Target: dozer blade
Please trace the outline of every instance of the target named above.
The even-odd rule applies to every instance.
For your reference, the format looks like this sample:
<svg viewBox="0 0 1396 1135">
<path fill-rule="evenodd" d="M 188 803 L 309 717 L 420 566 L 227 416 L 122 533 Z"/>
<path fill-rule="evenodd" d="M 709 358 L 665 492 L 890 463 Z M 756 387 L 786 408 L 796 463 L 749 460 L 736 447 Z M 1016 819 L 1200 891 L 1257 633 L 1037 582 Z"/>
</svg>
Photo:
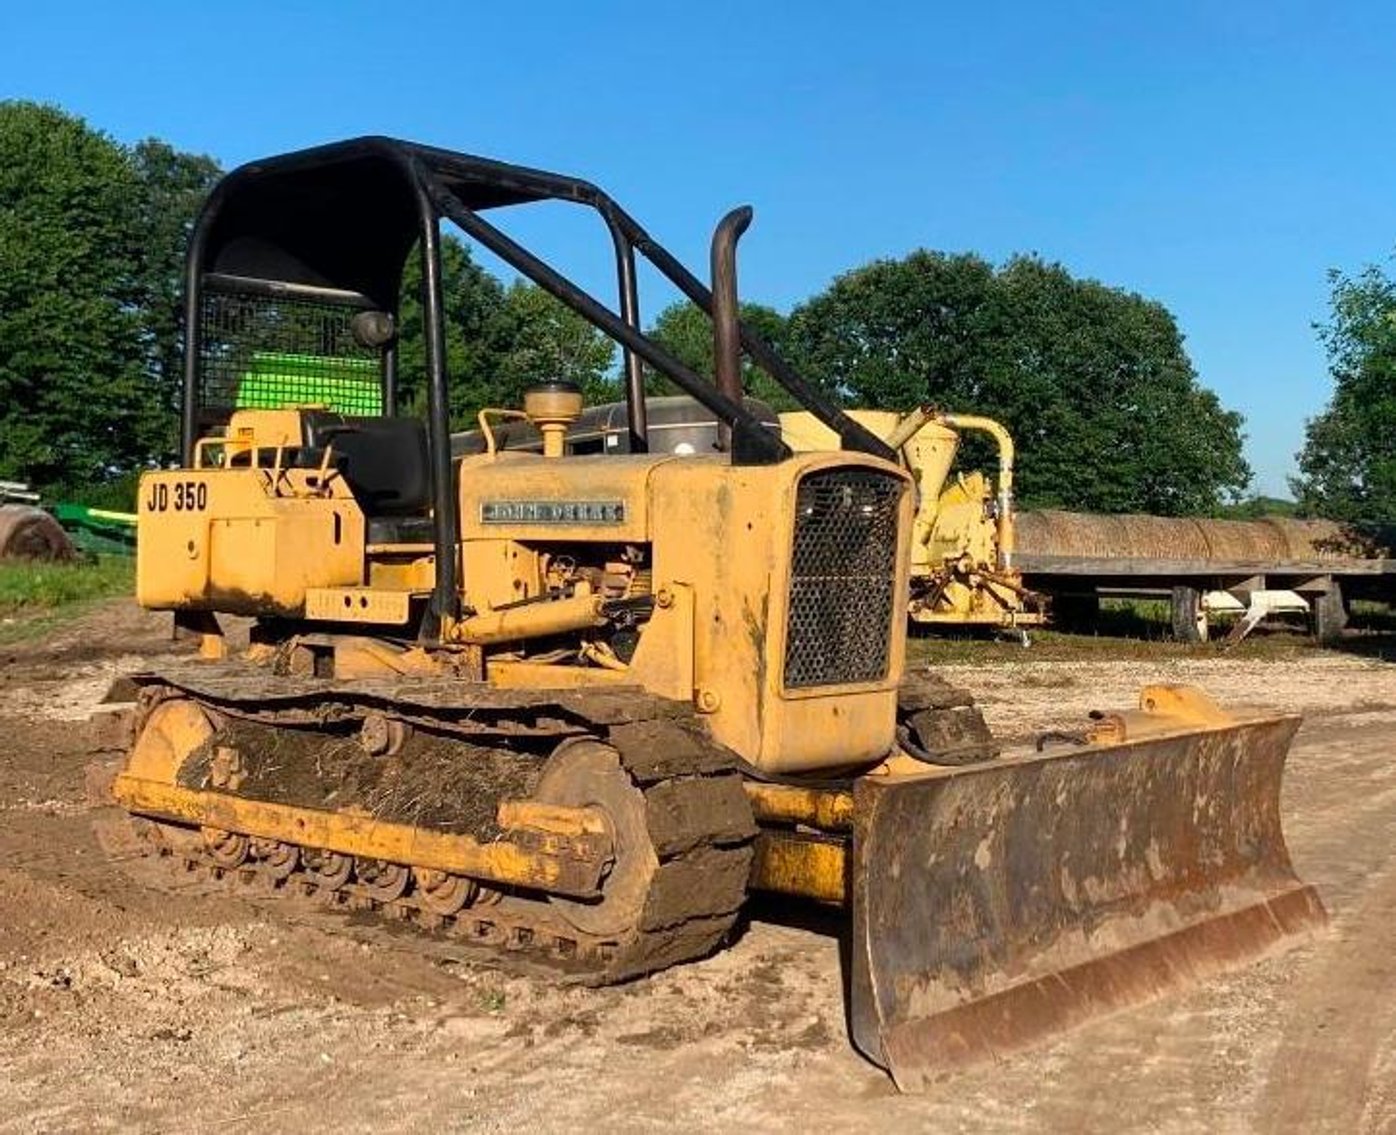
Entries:
<svg viewBox="0 0 1396 1135">
<path fill-rule="evenodd" d="M 912 777 L 862 778 L 855 789 L 850 1025 L 855 1044 L 908 1092 L 962 1064 L 995 1057 L 1106 1012 L 1143 1001 L 1250 958 L 1327 919 L 1315 890 L 1296 879 L 1283 839 L 1279 813 L 1280 778 L 1298 717 L 1282 717 L 1104 746 L 1068 747 Z"/>
</svg>

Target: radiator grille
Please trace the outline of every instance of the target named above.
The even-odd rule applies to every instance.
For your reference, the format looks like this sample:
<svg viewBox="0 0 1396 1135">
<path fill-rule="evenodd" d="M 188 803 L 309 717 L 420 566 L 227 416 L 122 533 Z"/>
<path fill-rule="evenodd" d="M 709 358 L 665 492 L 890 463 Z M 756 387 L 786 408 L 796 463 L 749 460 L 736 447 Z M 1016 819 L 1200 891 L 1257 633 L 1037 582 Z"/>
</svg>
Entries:
<svg viewBox="0 0 1396 1135">
<path fill-rule="evenodd" d="M 792 557 L 792 577 L 784 663 L 784 686 L 794 688 L 881 680 L 887 676 L 897 573 L 899 504 L 904 487 L 899 478 L 869 469 L 837 469 L 807 474 L 798 486 Z"/>
<path fill-rule="evenodd" d="M 317 404 L 339 413 L 367 416 L 383 414 L 381 352 L 358 344 L 349 326 L 359 307 L 296 296 L 270 296 L 210 289 L 203 294 L 200 316 L 199 407 L 205 421 L 225 420 L 234 409 L 275 408 L 298 404 Z"/>
</svg>

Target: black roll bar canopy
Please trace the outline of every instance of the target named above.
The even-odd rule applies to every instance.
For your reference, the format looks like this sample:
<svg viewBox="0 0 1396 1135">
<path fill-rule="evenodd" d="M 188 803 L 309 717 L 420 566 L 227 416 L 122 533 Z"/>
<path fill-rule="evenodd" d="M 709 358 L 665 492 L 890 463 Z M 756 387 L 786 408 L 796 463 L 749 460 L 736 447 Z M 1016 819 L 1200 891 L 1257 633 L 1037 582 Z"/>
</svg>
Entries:
<svg viewBox="0 0 1396 1135">
<path fill-rule="evenodd" d="M 209 197 L 191 235 L 185 278 L 186 352 L 182 438 L 185 462 L 191 461 L 199 425 L 200 306 L 206 281 L 229 278 L 320 294 L 354 293 L 382 311 L 396 312 L 404 263 L 415 245 L 422 246 L 428 430 L 432 461 L 437 580 L 430 611 L 437 618 L 456 615 L 455 549 L 459 527 L 453 505 L 440 255 L 440 222 L 443 217 L 618 342 L 623 351 L 631 452 L 647 451 L 643 376 L 646 363 L 705 406 L 731 431 L 733 461 L 764 464 L 788 457 L 789 449 L 740 403 L 641 332 L 636 273 L 637 251 L 710 317 L 714 317 L 714 294 L 601 189 L 584 180 L 385 137 L 365 136 L 244 164 L 223 178 Z M 491 209 L 546 200 L 569 201 L 595 209 L 609 230 L 616 262 L 618 305 L 613 311 L 496 227 L 482 215 Z M 895 459 L 888 447 L 795 372 L 746 325 L 738 325 L 739 343 L 751 358 L 838 435 L 844 448 Z M 391 413 L 396 401 L 396 356 L 390 347 L 384 364 L 384 407 Z"/>
</svg>

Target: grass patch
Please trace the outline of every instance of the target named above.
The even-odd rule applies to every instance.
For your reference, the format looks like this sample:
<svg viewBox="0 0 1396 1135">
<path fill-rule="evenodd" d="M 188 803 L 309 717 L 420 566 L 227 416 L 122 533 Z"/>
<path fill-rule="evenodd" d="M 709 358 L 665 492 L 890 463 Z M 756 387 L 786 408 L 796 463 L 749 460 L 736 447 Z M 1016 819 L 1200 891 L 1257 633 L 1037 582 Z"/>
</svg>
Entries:
<svg viewBox="0 0 1396 1135">
<path fill-rule="evenodd" d="M 53 622 L 56 613 L 73 605 L 133 592 L 134 586 L 134 558 L 122 556 L 100 556 L 94 562 L 58 564 L 19 562 L 0 562 L 0 642 L 9 642 L 41 632 Z"/>
</svg>

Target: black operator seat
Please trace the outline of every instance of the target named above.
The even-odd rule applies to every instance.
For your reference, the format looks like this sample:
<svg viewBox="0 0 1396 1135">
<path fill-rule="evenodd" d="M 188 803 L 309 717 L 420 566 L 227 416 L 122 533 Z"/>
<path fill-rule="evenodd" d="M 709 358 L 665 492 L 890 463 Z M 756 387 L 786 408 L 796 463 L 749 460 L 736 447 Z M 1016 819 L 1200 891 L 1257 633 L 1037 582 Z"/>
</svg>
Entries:
<svg viewBox="0 0 1396 1135">
<path fill-rule="evenodd" d="M 358 417 L 317 410 L 302 413 L 304 445 L 314 452 L 333 446 L 335 464 L 369 520 L 368 543 L 431 543 L 432 529 L 427 513 L 431 502 L 431 480 L 428 445 L 424 425 L 419 419 L 406 417 Z"/>
</svg>

